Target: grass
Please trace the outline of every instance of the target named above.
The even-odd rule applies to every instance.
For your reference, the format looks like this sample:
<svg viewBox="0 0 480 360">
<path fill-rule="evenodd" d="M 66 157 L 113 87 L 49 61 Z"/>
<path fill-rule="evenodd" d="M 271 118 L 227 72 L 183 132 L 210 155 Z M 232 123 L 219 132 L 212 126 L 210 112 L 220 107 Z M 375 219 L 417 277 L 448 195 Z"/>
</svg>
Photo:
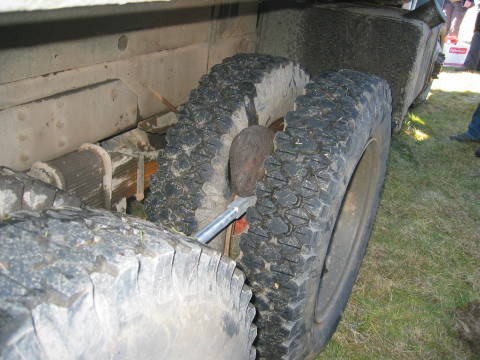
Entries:
<svg viewBox="0 0 480 360">
<path fill-rule="evenodd" d="M 447 136 L 465 131 L 475 108 L 480 101 L 480 75 L 444 72 L 434 84 L 427 103 L 414 109 L 408 115 L 401 133 L 393 138 L 387 176 L 381 203 L 370 244 L 350 301 L 337 331 L 319 359 L 480 359 L 456 332 L 454 310 L 480 298 L 480 159 L 472 156 L 479 144 L 463 144 L 450 141 Z"/>
</svg>

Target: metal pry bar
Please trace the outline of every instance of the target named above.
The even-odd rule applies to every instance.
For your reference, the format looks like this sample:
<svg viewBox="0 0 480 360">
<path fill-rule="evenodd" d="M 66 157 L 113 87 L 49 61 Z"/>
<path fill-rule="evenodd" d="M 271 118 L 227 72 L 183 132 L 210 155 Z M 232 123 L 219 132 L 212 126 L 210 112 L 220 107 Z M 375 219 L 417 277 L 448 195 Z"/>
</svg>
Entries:
<svg viewBox="0 0 480 360">
<path fill-rule="evenodd" d="M 207 243 L 211 240 L 221 231 L 233 221 L 240 218 L 247 211 L 248 207 L 253 206 L 256 202 L 256 196 L 249 197 L 240 197 L 236 199 L 227 206 L 227 209 L 211 222 L 204 228 L 192 236 L 202 243 Z"/>
</svg>

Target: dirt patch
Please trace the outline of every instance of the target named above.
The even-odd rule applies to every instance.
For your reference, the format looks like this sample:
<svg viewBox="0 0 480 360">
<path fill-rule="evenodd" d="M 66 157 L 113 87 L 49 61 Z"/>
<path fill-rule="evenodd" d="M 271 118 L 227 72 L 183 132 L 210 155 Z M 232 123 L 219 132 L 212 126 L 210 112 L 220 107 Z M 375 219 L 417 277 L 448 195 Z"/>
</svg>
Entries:
<svg viewBox="0 0 480 360">
<path fill-rule="evenodd" d="M 474 353 L 480 356 L 480 301 L 475 301 L 465 306 L 460 309 L 455 310 L 455 328 L 461 338 L 465 341 L 471 346 Z"/>
</svg>

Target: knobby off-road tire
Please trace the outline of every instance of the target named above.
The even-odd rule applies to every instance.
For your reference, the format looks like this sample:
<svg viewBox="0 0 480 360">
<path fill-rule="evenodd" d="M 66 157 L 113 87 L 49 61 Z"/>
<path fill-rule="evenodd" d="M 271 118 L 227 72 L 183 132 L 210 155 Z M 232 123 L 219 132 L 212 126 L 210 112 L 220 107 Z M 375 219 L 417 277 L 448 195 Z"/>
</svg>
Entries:
<svg viewBox="0 0 480 360">
<path fill-rule="evenodd" d="M 235 266 L 234 262 L 221 256 L 218 252 L 147 222 L 122 215 L 99 210 L 65 208 L 39 212 L 16 212 L 0 224 L 0 358 L 6 359 L 249 359 L 256 357 L 252 344 L 257 330 L 251 324 L 256 310 L 248 303 L 252 293 L 244 284 L 244 276 Z"/>
<path fill-rule="evenodd" d="M 242 251 L 240 262 L 254 293 L 254 302 L 258 315 L 256 323 L 259 333 L 256 344 L 259 357 L 267 359 L 313 359 L 326 343 L 335 330 L 353 287 L 368 241 L 378 205 L 385 172 L 390 140 L 391 122 L 391 100 L 389 87 L 384 80 L 358 72 L 343 70 L 338 72 L 323 73 L 306 86 L 305 95 L 297 98 L 295 111 L 287 114 L 285 130 L 276 134 L 274 154 L 265 160 L 266 176 L 257 186 L 257 204 L 247 211 L 248 233 L 242 234 L 240 245 Z"/>
<path fill-rule="evenodd" d="M 69 206 L 78 207 L 82 205 L 82 201 L 75 196 L 65 191 L 31 177 L 23 173 L 14 171 L 6 167 L 0 166 L 0 219 L 15 211 L 26 210 L 36 211 L 53 207 Z"/>
<path fill-rule="evenodd" d="M 224 60 L 222 64 L 214 66 L 209 74 L 202 78 L 197 89 L 192 91 L 188 101 L 177 114 L 178 124 L 167 131 L 167 145 L 165 150 L 158 155 L 159 171 L 152 178 L 150 187 L 151 193 L 146 199 L 145 210 L 150 220 L 157 221 L 186 234 L 191 234 L 199 230 L 225 209 L 232 199 L 228 178 L 228 159 L 230 146 L 235 136 L 243 129 L 251 125 L 260 125 L 269 126 L 276 120 L 284 117 L 287 112 L 293 109 L 295 98 L 302 93 L 309 77 L 299 65 L 285 59 L 266 55 L 242 54 Z M 219 248 L 223 247 L 222 239 L 218 238 L 209 245 Z"/>
</svg>

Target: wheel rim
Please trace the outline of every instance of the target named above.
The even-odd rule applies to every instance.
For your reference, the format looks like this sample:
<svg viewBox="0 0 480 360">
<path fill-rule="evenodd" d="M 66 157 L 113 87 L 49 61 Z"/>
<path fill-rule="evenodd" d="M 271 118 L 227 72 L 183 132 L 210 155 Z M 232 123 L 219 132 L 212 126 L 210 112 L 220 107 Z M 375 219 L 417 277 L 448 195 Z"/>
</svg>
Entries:
<svg viewBox="0 0 480 360">
<path fill-rule="evenodd" d="M 332 312 L 332 308 L 341 305 L 342 310 L 347 301 L 342 302 L 345 292 L 350 292 L 360 264 L 358 254 L 364 252 L 369 233 L 371 215 L 375 208 L 375 193 L 380 176 L 380 166 L 378 144 L 373 138 L 367 145 L 355 169 L 343 198 L 328 248 L 318 293 L 315 316 L 317 322 L 323 322 Z"/>
</svg>

